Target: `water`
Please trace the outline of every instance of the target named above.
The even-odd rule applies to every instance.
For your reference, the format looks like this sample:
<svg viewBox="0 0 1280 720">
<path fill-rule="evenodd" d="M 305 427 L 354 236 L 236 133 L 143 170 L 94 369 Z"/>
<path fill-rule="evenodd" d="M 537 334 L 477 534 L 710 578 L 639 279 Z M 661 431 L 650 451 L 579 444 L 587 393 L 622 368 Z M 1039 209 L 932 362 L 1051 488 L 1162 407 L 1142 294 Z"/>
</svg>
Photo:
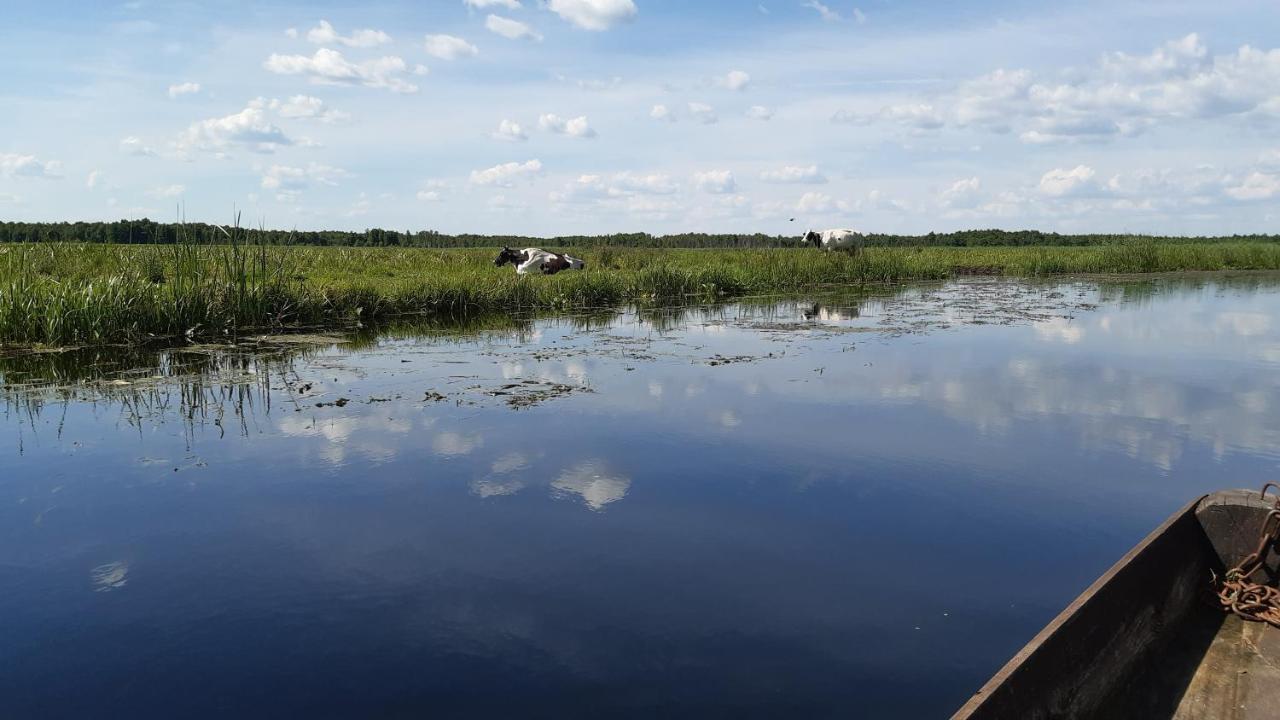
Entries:
<svg viewBox="0 0 1280 720">
<path fill-rule="evenodd" d="M 0 482 L 0 717 L 946 717 L 1050 618 L 1156 524 L 1201 492 L 1276 479 L 1280 428 L 1280 281 L 1258 278 L 1098 285 L 1091 282 L 1040 285 L 979 281 L 909 288 L 872 297 L 839 296 L 527 321 L 493 321 L 458 336 L 406 326 L 347 342 L 225 350 L 38 355 L 4 359 Z"/>
</svg>

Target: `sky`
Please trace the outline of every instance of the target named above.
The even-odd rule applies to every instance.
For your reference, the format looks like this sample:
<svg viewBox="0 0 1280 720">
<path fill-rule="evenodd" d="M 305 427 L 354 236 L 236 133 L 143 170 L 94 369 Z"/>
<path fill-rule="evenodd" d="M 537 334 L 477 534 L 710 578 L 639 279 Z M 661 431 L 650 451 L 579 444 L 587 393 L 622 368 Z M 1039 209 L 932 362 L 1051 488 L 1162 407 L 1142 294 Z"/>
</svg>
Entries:
<svg viewBox="0 0 1280 720">
<path fill-rule="evenodd" d="M 980 228 L 1191 235 L 1276 232 L 1280 224 L 1280 5 L 1271 0 L 1119 0 L 1049 3 L 1020 0 L 704 0 L 385 0 L 376 3 L 2 0 L 0 33 L 0 220 L 46 221 L 139 218 L 227 223 L 240 211 L 246 224 L 287 229 L 388 229 L 536 235 L 703 232 L 800 234 L 805 228 L 849 227 L 868 232 L 915 233 Z"/>
</svg>

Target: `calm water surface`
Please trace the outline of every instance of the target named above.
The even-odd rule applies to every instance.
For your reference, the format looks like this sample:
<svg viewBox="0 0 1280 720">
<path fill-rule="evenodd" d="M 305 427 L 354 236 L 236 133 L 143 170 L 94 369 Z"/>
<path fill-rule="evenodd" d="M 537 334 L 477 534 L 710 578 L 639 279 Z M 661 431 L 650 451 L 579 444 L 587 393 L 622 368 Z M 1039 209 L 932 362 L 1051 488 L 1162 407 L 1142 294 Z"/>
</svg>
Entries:
<svg viewBox="0 0 1280 720">
<path fill-rule="evenodd" d="M 1257 486 L 1280 475 L 1280 281 L 1252 278 L 1100 285 L 1093 282 L 1034 285 L 981 281 L 909 288 L 871 299 L 843 296 L 501 323 L 458 336 L 405 328 L 347 342 L 236 352 L 201 347 L 166 353 L 36 355 L 0 360 L 0 716 L 7 718 L 180 717 L 945 717 L 1072 598 L 1154 526 L 1197 494 L 1228 486 Z"/>
</svg>

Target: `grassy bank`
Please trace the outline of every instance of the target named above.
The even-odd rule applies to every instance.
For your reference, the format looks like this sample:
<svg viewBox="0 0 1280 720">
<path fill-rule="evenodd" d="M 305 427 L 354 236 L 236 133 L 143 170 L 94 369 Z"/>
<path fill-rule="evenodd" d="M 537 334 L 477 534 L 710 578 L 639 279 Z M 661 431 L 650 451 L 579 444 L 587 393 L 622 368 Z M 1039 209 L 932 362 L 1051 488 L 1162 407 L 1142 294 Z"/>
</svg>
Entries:
<svg viewBox="0 0 1280 720">
<path fill-rule="evenodd" d="M 1179 271 L 1280 269 L 1280 245 L 1260 242 L 1163 244 L 1150 241 L 1085 247 L 874 248 L 857 257 L 798 248 L 738 250 L 584 248 L 576 253 L 588 262 L 588 270 L 551 276 L 516 277 L 510 268 L 493 267 L 495 251 L 480 249 L 321 248 L 238 245 L 181 245 L 153 246 L 51 243 L 0 245 L 0 343 L 29 345 L 91 344 L 180 337 L 222 337 L 253 329 L 343 325 L 407 313 L 454 316 L 485 312 L 560 309 L 803 290 L 822 285 L 946 278 L 960 274 L 1036 276 L 1070 273 L 1142 273 Z"/>
</svg>

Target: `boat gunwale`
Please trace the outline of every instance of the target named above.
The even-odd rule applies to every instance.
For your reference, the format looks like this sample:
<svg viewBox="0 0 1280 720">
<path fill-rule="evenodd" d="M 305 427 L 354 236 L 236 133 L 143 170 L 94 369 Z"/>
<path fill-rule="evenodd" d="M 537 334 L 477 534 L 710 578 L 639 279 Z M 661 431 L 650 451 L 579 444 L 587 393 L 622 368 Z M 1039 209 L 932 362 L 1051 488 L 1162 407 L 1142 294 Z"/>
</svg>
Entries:
<svg viewBox="0 0 1280 720">
<path fill-rule="evenodd" d="M 1087 605 L 1109 584 L 1173 526 L 1184 519 L 1189 514 L 1194 514 L 1200 505 L 1211 494 L 1204 494 L 1194 499 L 1169 517 L 1135 545 L 1103 573 L 1047 624 L 1009 660 L 952 716 L 951 720 L 966 720 L 979 711 L 1001 686 L 1016 674 L 1029 659 L 1054 637 Z"/>
</svg>

